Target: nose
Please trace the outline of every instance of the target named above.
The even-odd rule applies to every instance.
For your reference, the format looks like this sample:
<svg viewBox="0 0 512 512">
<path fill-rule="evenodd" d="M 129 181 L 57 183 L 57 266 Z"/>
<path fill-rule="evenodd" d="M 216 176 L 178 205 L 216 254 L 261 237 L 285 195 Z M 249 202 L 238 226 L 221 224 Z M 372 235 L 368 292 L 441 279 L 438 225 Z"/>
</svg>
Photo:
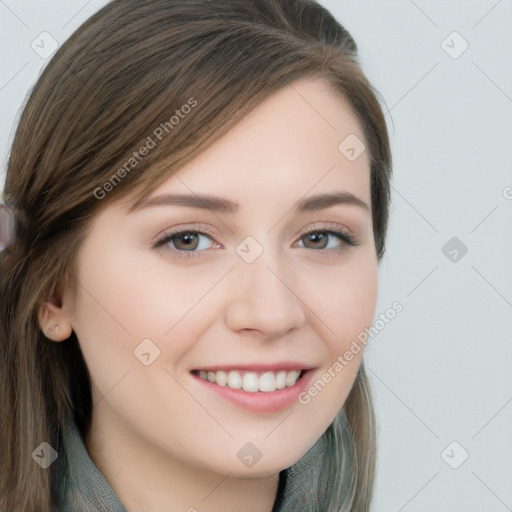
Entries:
<svg viewBox="0 0 512 512">
<path fill-rule="evenodd" d="M 294 328 L 299 328 L 304 324 L 306 317 L 299 287 L 291 271 L 275 258 L 266 257 L 269 253 L 265 252 L 252 263 L 248 263 L 240 259 L 236 263 L 229 284 L 228 299 L 225 312 L 225 322 L 230 329 L 236 333 L 258 331 L 267 338 L 278 338 Z"/>
</svg>

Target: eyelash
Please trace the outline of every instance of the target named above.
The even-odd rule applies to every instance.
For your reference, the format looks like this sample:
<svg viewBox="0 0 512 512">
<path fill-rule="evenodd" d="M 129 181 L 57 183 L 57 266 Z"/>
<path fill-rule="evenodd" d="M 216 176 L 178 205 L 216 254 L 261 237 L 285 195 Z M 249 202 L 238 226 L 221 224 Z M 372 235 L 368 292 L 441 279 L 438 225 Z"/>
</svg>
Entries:
<svg viewBox="0 0 512 512">
<path fill-rule="evenodd" d="M 327 227 L 312 230 L 302 233 L 299 238 L 300 239 L 312 234 L 324 234 L 336 236 L 344 243 L 342 246 L 332 249 L 310 249 L 317 251 L 341 251 L 345 249 L 346 245 L 355 247 L 359 245 L 356 239 L 346 231 L 342 230 L 336 224 L 327 224 Z M 204 235 L 213 240 L 216 235 L 210 230 L 204 227 L 200 228 L 193 227 L 165 233 L 154 242 L 153 249 L 160 249 L 174 238 L 184 234 L 197 234 Z M 187 251 L 169 248 L 172 252 L 176 253 L 176 257 L 181 258 L 192 258 L 197 257 L 197 254 L 205 250 L 195 251 Z"/>
</svg>

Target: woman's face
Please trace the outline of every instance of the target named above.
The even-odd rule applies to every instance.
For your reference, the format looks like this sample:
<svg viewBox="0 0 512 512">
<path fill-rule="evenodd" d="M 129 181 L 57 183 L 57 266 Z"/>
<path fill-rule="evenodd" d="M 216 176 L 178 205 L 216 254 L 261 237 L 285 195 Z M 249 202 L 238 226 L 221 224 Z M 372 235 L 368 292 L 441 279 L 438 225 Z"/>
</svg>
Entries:
<svg viewBox="0 0 512 512">
<path fill-rule="evenodd" d="M 151 453 L 167 462 L 233 476 L 268 476 L 294 464 L 319 439 L 341 408 L 351 388 L 363 354 L 362 349 L 349 361 L 343 356 L 359 333 L 372 324 L 377 298 L 377 261 L 372 228 L 369 155 L 362 150 L 363 132 L 345 100 L 321 81 L 305 78 L 279 91 L 242 120 L 233 130 L 178 171 L 149 196 L 150 204 L 128 212 L 132 202 L 122 201 L 109 206 L 97 215 L 77 257 L 78 300 L 74 309 L 67 293 L 62 303 L 81 346 L 93 385 L 93 436 L 102 431 L 118 446 L 117 461 L 127 457 L 121 446 L 141 455 Z M 316 198 L 326 194 L 358 198 L 352 201 L 333 201 Z M 208 207 L 197 207 L 198 196 L 216 197 Z M 208 382 L 196 374 L 200 371 L 211 372 L 217 383 Z M 173 202 L 164 196 L 188 196 Z M 296 369 L 304 374 L 295 384 Z M 185 230 L 188 234 L 171 236 L 174 232 Z M 232 390 L 241 383 L 247 390 Z"/>
</svg>

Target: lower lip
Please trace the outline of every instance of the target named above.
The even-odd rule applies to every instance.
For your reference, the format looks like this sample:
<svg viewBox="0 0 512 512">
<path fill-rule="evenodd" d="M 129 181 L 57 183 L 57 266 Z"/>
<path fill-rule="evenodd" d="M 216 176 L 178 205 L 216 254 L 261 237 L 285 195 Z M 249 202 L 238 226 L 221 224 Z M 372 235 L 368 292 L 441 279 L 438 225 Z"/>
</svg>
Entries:
<svg viewBox="0 0 512 512">
<path fill-rule="evenodd" d="M 210 382 L 201 378 L 194 374 L 190 374 L 198 381 L 209 389 L 217 393 L 230 402 L 244 408 L 254 412 L 267 413 L 282 411 L 290 407 L 298 401 L 298 397 L 307 387 L 313 375 L 313 370 L 306 370 L 300 379 L 292 386 L 272 392 L 249 392 L 242 390 L 233 389 L 226 386 L 222 386 Z"/>
</svg>

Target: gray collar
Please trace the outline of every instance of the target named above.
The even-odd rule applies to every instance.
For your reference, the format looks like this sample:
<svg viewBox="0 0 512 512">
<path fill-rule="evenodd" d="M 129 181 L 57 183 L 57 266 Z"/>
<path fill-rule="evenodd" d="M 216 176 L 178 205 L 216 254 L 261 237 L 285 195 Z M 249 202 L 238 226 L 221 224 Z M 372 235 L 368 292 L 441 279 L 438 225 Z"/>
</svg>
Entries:
<svg viewBox="0 0 512 512">
<path fill-rule="evenodd" d="M 125 508 L 103 475 L 93 462 L 88 453 L 77 425 L 74 421 L 69 421 L 63 438 L 64 450 L 63 456 L 58 458 L 59 464 L 58 493 L 59 505 L 58 510 L 62 512 L 128 512 Z"/>
</svg>

